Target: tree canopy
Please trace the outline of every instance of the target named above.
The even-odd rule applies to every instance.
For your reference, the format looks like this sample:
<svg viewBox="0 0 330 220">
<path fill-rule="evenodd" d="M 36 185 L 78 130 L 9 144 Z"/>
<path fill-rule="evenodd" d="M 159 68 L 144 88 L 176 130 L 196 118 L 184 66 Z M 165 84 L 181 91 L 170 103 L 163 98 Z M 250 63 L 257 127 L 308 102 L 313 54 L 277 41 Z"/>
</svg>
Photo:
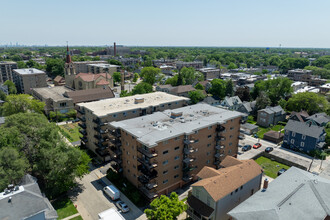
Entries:
<svg viewBox="0 0 330 220">
<path fill-rule="evenodd" d="M 241 87 L 237 88 L 236 93 L 235 91 L 235 95 L 239 97 L 241 100 L 242 101 L 250 101 L 251 99 L 250 90 L 248 86 L 244 86 L 246 87 Z"/>
<path fill-rule="evenodd" d="M 232 80 L 230 79 L 228 80 L 226 80 L 226 89 L 225 93 L 227 97 L 228 96 L 231 97 L 234 93 L 234 85 Z"/>
<path fill-rule="evenodd" d="M 212 85 L 209 91 L 211 94 L 220 98 L 224 98 L 226 94 L 225 95 L 226 91 L 226 82 L 224 80 L 220 79 L 214 79 L 211 81 L 211 85 Z"/>
<path fill-rule="evenodd" d="M 151 67 L 144 67 L 141 71 L 141 77 L 145 80 L 143 81 L 152 85 L 157 81 L 157 76 L 161 74 L 161 70 L 159 68 Z"/>
<path fill-rule="evenodd" d="M 16 86 L 15 85 L 12 81 L 8 80 L 4 82 L 5 83 L 3 84 L 8 86 L 8 93 L 11 94 L 16 94 L 17 92 Z"/>
<path fill-rule="evenodd" d="M 0 127 L 0 157 L 8 157 L 12 159 L 10 163 L 0 159 L 0 191 L 8 184 L 18 181 L 25 173 L 29 173 L 37 178 L 40 186 L 44 189 L 47 195 L 51 197 L 67 191 L 71 187 L 74 185 L 76 177 L 81 177 L 88 172 L 90 159 L 86 153 L 76 148 L 67 145 L 59 133 L 59 129 L 54 123 L 49 123 L 46 117 L 42 114 L 30 113 L 19 113 L 7 117 L 4 125 Z M 2 172 L 8 168 L 17 174 L 12 176 L 12 172 Z"/>
<path fill-rule="evenodd" d="M 203 100 L 206 96 L 203 92 L 203 90 L 197 90 L 195 91 L 191 91 L 188 93 L 189 97 L 190 98 L 192 103 L 195 104 Z"/>
<path fill-rule="evenodd" d="M 113 80 L 116 84 L 116 82 L 121 82 L 121 73 L 119 72 L 114 72 L 113 75 Z"/>
<path fill-rule="evenodd" d="M 2 112 L 3 115 L 6 116 L 13 115 L 13 114 L 29 112 L 42 113 L 44 109 L 45 103 L 35 99 L 31 96 L 26 94 L 19 94 L 17 95 L 9 95 L 6 97 L 6 101 L 1 108 Z"/>
<path fill-rule="evenodd" d="M 160 198 L 157 198 L 150 203 L 150 209 L 147 209 L 144 211 L 147 216 L 148 220 L 173 220 L 177 218 L 181 213 L 187 209 L 187 205 L 182 201 L 179 200 L 178 195 L 174 192 L 172 192 L 170 196 L 171 197 L 164 196 L 166 195 L 161 195 Z"/>
<path fill-rule="evenodd" d="M 61 59 L 57 58 L 49 58 L 47 59 L 46 60 L 46 69 L 47 73 L 51 74 L 53 76 L 58 76 L 56 75 L 64 76 L 64 66 L 65 62 Z"/>
<path fill-rule="evenodd" d="M 139 94 L 151 93 L 153 90 L 152 84 L 151 86 L 150 84 L 145 82 L 142 82 L 138 84 L 133 88 L 132 93 L 132 95 Z"/>
<path fill-rule="evenodd" d="M 305 92 L 303 93 L 299 93 L 295 94 L 287 101 L 286 105 L 286 109 L 290 111 L 295 111 L 299 112 L 299 111 L 303 110 L 307 111 L 310 115 L 320 112 L 325 112 L 329 109 L 329 104 L 325 97 L 311 92 Z"/>
</svg>

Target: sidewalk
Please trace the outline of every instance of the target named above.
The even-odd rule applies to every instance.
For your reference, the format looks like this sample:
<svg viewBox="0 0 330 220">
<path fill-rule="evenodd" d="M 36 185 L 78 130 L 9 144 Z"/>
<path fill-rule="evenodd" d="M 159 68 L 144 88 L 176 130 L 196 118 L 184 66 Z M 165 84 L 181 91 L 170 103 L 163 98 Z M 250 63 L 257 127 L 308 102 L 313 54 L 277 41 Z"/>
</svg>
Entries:
<svg viewBox="0 0 330 220">
<path fill-rule="evenodd" d="M 80 213 L 79 212 L 75 214 L 67 217 L 61 220 L 69 220 L 76 217 L 80 216 Z"/>
</svg>

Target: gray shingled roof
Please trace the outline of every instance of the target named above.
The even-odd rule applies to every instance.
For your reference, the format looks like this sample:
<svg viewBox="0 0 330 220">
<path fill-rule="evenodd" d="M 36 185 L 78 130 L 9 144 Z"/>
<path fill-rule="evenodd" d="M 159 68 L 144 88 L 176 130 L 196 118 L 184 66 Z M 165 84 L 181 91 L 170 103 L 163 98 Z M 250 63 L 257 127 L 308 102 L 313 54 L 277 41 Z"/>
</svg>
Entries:
<svg viewBox="0 0 330 220">
<path fill-rule="evenodd" d="M 300 134 L 305 135 L 310 137 L 319 138 L 322 133 L 324 133 L 324 128 L 319 126 L 311 125 L 307 123 L 293 120 L 289 120 L 287 124 L 284 129 L 286 132 L 286 130 Z"/>
<path fill-rule="evenodd" d="M 307 119 L 312 120 L 313 120 L 319 124 L 325 123 L 325 124 L 329 122 L 330 122 L 330 117 L 325 113 L 317 113 L 313 115 L 307 118 Z"/>
<path fill-rule="evenodd" d="M 230 106 L 241 104 L 242 104 L 242 102 L 238 96 L 234 96 L 232 97 L 225 97 L 225 100 L 228 104 Z"/>
<path fill-rule="evenodd" d="M 274 180 L 269 184 L 268 189 L 264 191 L 260 190 L 228 213 L 229 215 L 238 220 L 257 220 L 300 219 L 325 219 L 326 215 L 330 215 L 330 180 L 314 175 L 308 172 L 292 166 L 290 169 Z"/>
<path fill-rule="evenodd" d="M 45 216 L 47 220 L 53 219 L 57 219 L 57 214 L 47 198 L 42 195 L 38 185 L 35 179 L 29 175 L 23 178 L 24 185 L 19 187 L 19 190 L 6 195 L 0 192 L 0 219 L 11 220 L 26 219 L 24 218 L 30 217 L 38 213 L 45 212 Z M 11 202 L 9 202 L 9 197 L 11 197 Z"/>
<path fill-rule="evenodd" d="M 263 111 L 269 114 L 280 112 L 282 113 L 280 114 L 285 114 L 285 112 L 282 108 L 281 106 L 270 107 L 268 106 L 264 109 L 258 111 Z"/>
</svg>

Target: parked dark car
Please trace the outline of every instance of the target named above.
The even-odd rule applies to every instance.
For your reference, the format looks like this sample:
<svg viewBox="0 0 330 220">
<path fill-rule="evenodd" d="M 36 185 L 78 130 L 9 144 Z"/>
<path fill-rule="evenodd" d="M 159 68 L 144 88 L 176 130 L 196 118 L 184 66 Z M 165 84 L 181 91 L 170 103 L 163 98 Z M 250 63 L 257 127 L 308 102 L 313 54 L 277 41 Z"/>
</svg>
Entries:
<svg viewBox="0 0 330 220">
<path fill-rule="evenodd" d="M 246 151 L 251 150 L 252 146 L 250 145 L 245 145 L 244 147 L 243 145 L 242 151 Z"/>
<path fill-rule="evenodd" d="M 278 171 L 277 175 L 279 176 L 285 172 L 286 170 L 287 169 L 283 168 L 282 169 Z"/>
<path fill-rule="evenodd" d="M 269 152 L 273 151 L 273 147 L 267 147 L 265 150 L 266 153 L 271 153 Z"/>
</svg>

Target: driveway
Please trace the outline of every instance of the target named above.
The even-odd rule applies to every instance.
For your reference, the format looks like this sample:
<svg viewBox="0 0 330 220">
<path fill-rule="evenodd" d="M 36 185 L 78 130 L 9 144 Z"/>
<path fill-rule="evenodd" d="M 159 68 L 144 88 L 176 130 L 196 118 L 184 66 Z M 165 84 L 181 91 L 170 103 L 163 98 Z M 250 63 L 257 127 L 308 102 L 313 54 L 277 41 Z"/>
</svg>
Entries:
<svg viewBox="0 0 330 220">
<path fill-rule="evenodd" d="M 87 175 L 86 175 L 81 179 L 78 180 L 79 187 L 78 187 L 73 191 L 69 193 L 71 199 L 84 220 L 98 220 L 98 213 L 102 212 L 108 209 L 115 207 L 115 205 L 113 201 L 103 193 L 103 189 L 104 183 L 110 185 L 111 183 L 106 179 L 105 174 L 106 167 L 101 167 L 93 170 Z M 130 207 L 130 211 L 127 213 L 122 213 L 123 217 L 128 220 L 135 219 L 146 219 L 145 217 L 143 218 L 143 212 L 134 205 L 126 196 L 121 193 L 120 199 L 126 203 Z M 102 181 L 98 180 L 102 179 Z"/>
</svg>

